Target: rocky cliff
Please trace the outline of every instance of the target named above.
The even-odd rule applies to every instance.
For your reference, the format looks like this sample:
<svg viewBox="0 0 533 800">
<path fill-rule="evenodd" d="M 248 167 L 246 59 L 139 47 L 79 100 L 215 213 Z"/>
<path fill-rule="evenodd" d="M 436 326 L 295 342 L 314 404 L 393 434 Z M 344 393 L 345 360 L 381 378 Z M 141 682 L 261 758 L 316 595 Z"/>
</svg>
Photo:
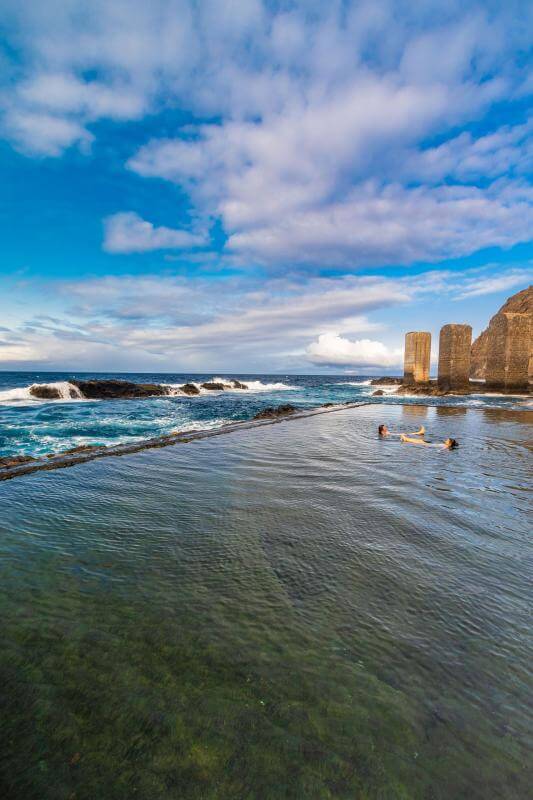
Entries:
<svg viewBox="0 0 533 800">
<path fill-rule="evenodd" d="M 471 353 L 471 370 L 470 374 L 472 378 L 485 378 L 485 374 L 487 361 L 487 347 L 490 328 L 496 324 L 498 315 L 504 312 L 521 313 L 527 313 L 533 318 L 533 285 L 532 285 L 510 297 L 489 322 L 489 326 L 477 337 L 472 346 Z M 533 377 L 533 351 L 530 357 L 530 369 L 529 367 L 530 381 Z"/>
</svg>

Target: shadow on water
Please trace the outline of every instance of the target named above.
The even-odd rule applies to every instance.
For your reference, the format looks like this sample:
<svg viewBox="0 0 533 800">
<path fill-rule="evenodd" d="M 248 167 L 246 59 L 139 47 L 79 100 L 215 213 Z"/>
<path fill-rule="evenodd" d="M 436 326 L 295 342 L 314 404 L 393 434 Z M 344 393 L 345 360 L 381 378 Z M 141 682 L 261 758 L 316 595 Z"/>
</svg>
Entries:
<svg viewBox="0 0 533 800">
<path fill-rule="evenodd" d="M 36 475 L 0 486 L 2 648 L 0 652 L 0 792 L 8 800 L 112 800 L 334 798 L 442 800 L 465 798 L 522 800 L 529 791 L 528 743 L 532 725 L 527 703 L 531 687 L 529 496 L 525 490 L 527 419 L 505 416 L 505 426 L 474 410 L 456 415 L 422 407 L 365 407 L 162 450 L 90 463 L 76 469 Z M 437 440 L 451 432 L 466 445 L 451 453 L 376 439 L 378 421 L 399 429 L 416 416 Z"/>
</svg>

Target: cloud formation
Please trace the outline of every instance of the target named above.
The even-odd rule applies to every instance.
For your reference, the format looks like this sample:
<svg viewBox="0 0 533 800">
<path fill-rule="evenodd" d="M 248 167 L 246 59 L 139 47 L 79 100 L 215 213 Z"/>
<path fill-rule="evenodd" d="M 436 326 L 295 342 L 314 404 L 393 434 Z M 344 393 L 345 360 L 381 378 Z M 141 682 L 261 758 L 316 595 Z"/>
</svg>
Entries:
<svg viewBox="0 0 533 800">
<path fill-rule="evenodd" d="M 370 333 L 383 329 L 383 323 L 369 319 L 369 314 L 408 303 L 418 290 L 414 285 L 379 278 L 347 277 L 339 279 L 317 278 L 305 280 L 284 277 L 253 284 L 241 278 L 224 277 L 215 286 L 205 278 L 193 280 L 171 276 L 119 276 L 64 282 L 54 285 L 54 293 L 63 299 L 64 312 L 57 317 L 39 315 L 29 318 L 4 336 L 7 343 L 0 358 L 5 362 L 20 365 L 35 360 L 54 366 L 58 361 L 92 369 L 96 360 L 103 369 L 119 364 L 121 369 L 217 370 L 237 364 L 262 372 L 266 363 L 270 369 L 309 368 L 309 362 L 304 352 L 307 345 L 322 332 L 341 331 L 349 335 Z"/>
<path fill-rule="evenodd" d="M 321 270 L 330 267 L 347 269 L 438 260 L 469 254 L 484 247 L 508 247 L 531 238 L 533 201 L 527 177 L 532 165 L 531 121 L 521 115 L 503 125 L 490 116 L 494 106 L 520 104 L 532 89 L 526 68 L 533 14 L 530 5 L 518 2 L 445 3 L 427 0 L 414 5 L 400 0 L 267 3 L 260 0 L 204 0 L 154 0 L 149 5 L 139 0 L 49 1 L 46 13 L 37 5 L 5 0 L 6 28 L 20 56 L 3 91 L 6 109 L 2 129 L 16 147 L 31 155 L 58 156 L 74 145 L 89 153 L 102 121 L 117 125 L 167 113 L 164 132 L 146 141 L 127 161 L 128 169 L 140 176 L 163 179 L 181 186 L 206 230 L 217 220 L 227 238 L 223 256 L 242 265 L 257 264 L 280 270 L 295 264 Z M 173 228 L 154 228 L 121 212 L 109 220 L 104 247 L 110 252 L 136 252 L 162 247 L 196 247 L 198 233 Z M 183 112 L 192 120 L 183 125 Z"/>
<path fill-rule="evenodd" d="M 170 275 L 128 275 L 56 282 L 38 287 L 41 305 L 52 295 L 60 307 L 54 314 L 26 314 L 16 322 L 13 315 L 2 332 L 0 362 L 7 368 L 81 369 L 218 372 L 222 370 L 263 372 L 270 371 L 354 370 L 371 372 L 376 368 L 397 371 L 401 364 L 404 331 L 413 327 L 413 321 L 433 332 L 436 342 L 439 326 L 455 317 L 454 301 L 526 286 L 532 275 L 527 266 L 509 269 L 499 274 L 490 265 L 461 273 L 435 270 L 407 277 L 385 278 L 376 276 L 304 277 L 298 274 L 254 279 L 248 276 L 219 276 L 215 285 L 209 277 L 188 278 Z M 0 301 L 10 298 L 6 308 L 16 308 L 17 292 L 25 292 L 14 282 L 0 293 Z M 492 302 L 478 321 L 481 330 L 502 301 Z M 457 305 L 458 319 L 473 322 L 469 306 Z M 405 323 L 397 320 L 409 316 Z"/>
<path fill-rule="evenodd" d="M 326 333 L 319 336 L 317 341 L 311 343 L 306 350 L 306 354 L 310 362 L 319 365 L 349 367 L 355 369 L 363 367 L 383 367 L 400 366 L 403 358 L 403 350 L 389 348 L 379 341 L 368 339 L 361 339 L 352 341 L 335 333 Z"/>
<path fill-rule="evenodd" d="M 206 242 L 206 235 L 196 234 L 183 230 L 177 230 L 162 226 L 157 228 L 151 223 L 144 220 L 137 214 L 133 212 L 121 212 L 107 218 L 104 222 L 105 235 L 103 246 L 106 251 L 112 253 L 127 253 L 144 252 L 165 249 L 189 249 L 203 246 Z"/>
</svg>

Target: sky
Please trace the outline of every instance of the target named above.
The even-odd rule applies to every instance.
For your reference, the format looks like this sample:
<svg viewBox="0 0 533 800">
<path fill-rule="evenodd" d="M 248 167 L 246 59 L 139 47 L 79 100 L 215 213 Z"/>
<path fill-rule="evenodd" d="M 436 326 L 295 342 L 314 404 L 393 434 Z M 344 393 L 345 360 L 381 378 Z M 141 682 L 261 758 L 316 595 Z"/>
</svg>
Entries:
<svg viewBox="0 0 533 800">
<path fill-rule="evenodd" d="M 430 330 L 436 360 L 439 328 L 447 322 L 467 322 L 477 336 L 507 298 L 533 280 L 533 132 L 531 55 L 533 4 L 524 1 L 404 0 L 273 2 L 254 0 L 49 0 L 44 4 L 1 0 L 0 19 L 0 370 L 291 373 L 335 372 L 400 374 L 405 331 Z"/>
</svg>

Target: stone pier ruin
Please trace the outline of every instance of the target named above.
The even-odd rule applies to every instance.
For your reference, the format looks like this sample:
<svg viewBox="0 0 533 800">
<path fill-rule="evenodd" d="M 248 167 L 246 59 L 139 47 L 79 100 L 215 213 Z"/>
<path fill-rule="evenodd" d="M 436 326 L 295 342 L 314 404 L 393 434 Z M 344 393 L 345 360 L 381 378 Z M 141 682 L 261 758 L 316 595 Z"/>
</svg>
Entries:
<svg viewBox="0 0 533 800">
<path fill-rule="evenodd" d="M 431 334 L 428 332 L 410 332 L 405 335 L 404 374 L 403 381 L 404 385 L 420 384 L 429 382 L 431 342 Z"/>
<path fill-rule="evenodd" d="M 470 325 L 464 324 L 447 324 L 442 327 L 440 332 L 438 374 L 438 386 L 440 390 L 444 391 L 469 389 L 472 329 Z"/>
<path fill-rule="evenodd" d="M 487 387 L 507 391 L 521 391 L 528 390 L 529 384 L 528 370 L 530 355 L 531 331 L 531 315 L 524 313 L 503 312 L 496 315 L 491 322 L 487 344 L 487 359 L 485 379 Z"/>
</svg>

